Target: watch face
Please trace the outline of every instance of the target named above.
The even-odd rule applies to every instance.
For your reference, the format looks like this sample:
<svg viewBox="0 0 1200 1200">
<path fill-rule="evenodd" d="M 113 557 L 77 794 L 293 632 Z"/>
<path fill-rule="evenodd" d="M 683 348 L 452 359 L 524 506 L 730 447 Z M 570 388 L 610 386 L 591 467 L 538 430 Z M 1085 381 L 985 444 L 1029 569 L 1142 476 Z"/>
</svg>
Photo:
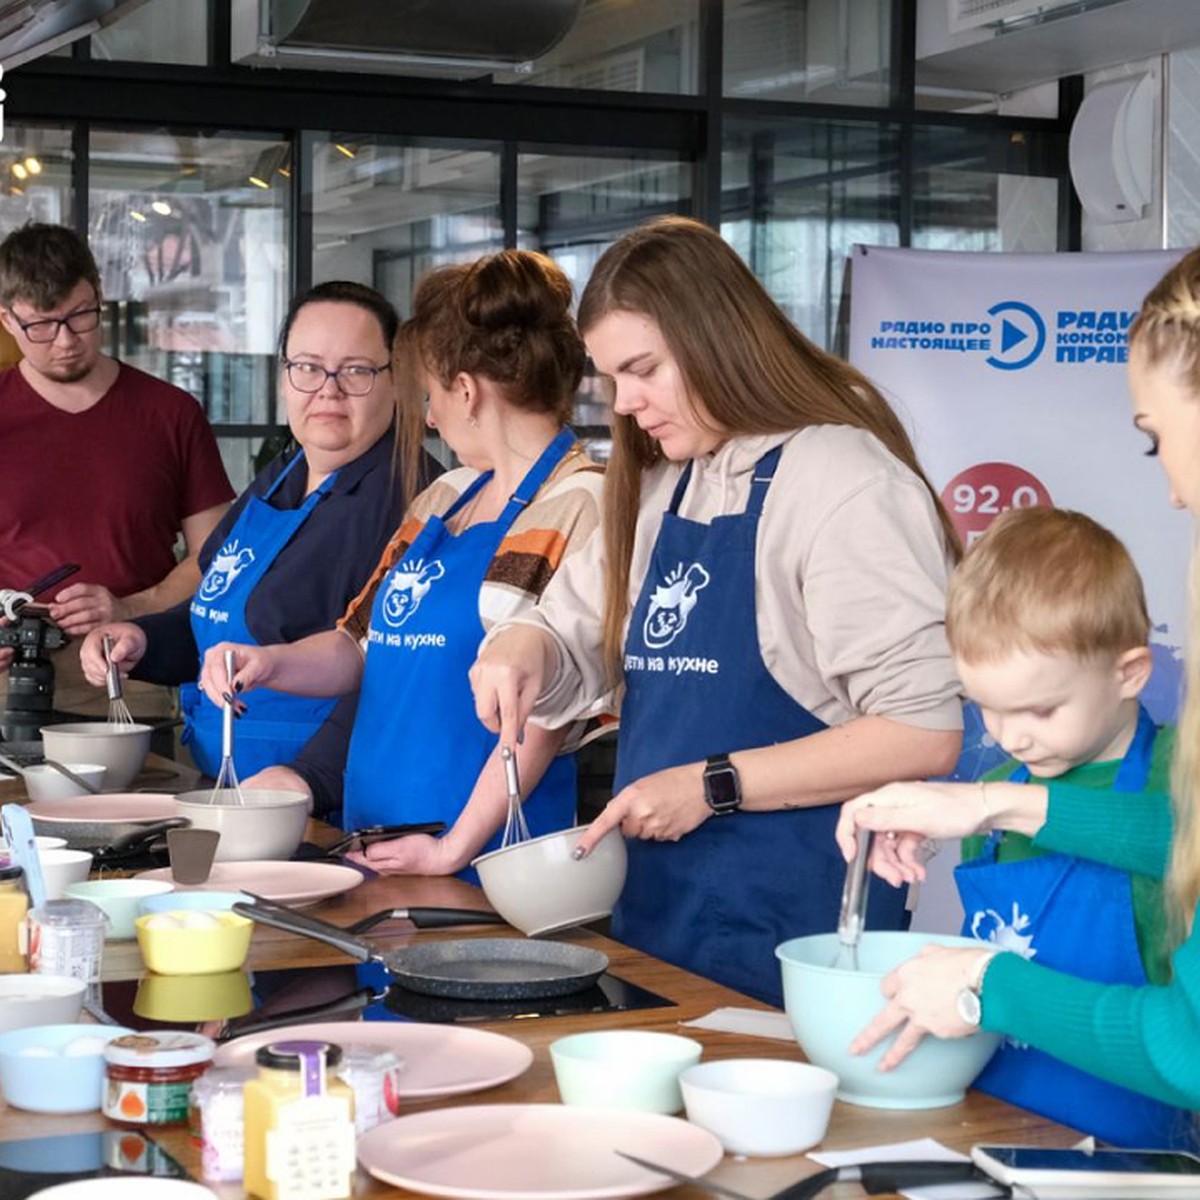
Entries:
<svg viewBox="0 0 1200 1200">
<path fill-rule="evenodd" d="M 974 1027 L 978 1027 L 980 1023 L 982 1014 L 980 996 L 970 988 L 964 988 L 958 993 L 956 1005 L 959 1017 L 966 1023 Z"/>
<path fill-rule="evenodd" d="M 728 807 L 736 805 L 740 799 L 737 785 L 736 774 L 732 768 L 725 768 L 710 774 L 706 776 L 706 789 L 709 803 L 716 807 Z"/>
</svg>

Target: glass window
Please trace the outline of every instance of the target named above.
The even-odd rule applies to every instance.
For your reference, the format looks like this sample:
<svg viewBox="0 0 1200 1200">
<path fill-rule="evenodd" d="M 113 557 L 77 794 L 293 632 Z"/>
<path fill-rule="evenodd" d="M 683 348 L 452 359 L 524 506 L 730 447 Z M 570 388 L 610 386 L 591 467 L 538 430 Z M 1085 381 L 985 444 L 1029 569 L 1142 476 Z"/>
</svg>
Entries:
<svg viewBox="0 0 1200 1200">
<path fill-rule="evenodd" d="M 209 61 L 209 4 L 204 0 L 148 0 L 92 36 L 90 46 L 92 59 L 195 65 L 207 65 Z"/>
<path fill-rule="evenodd" d="M 636 93 L 695 94 L 698 90 L 698 0 L 584 0 L 576 23 L 557 45 L 534 61 L 531 69 L 494 73 L 495 82 Z"/>
<path fill-rule="evenodd" d="M 1059 219 L 1057 157 L 1061 156 L 1048 136 L 1034 131 L 932 127 L 914 131 L 913 246 L 924 249 L 1020 252 L 1052 252 L 1058 249 Z"/>
<path fill-rule="evenodd" d="M 723 91 L 726 97 L 767 100 L 786 100 L 851 105 L 880 106 L 888 104 L 890 80 L 891 0 L 724 0 Z"/>
<path fill-rule="evenodd" d="M 304 201 L 311 206 L 314 244 L 313 280 L 352 279 L 377 287 L 407 316 L 414 283 L 433 266 L 472 259 L 503 246 L 503 228 L 500 212 L 500 149 L 496 143 L 446 142 L 434 143 L 330 133 L 318 135 L 312 150 L 312 194 Z"/>
<path fill-rule="evenodd" d="M 30 220 L 69 225 L 73 222 L 73 210 L 71 129 L 45 125 L 5 122 L 0 152 L 0 225 L 6 233 Z"/>
<path fill-rule="evenodd" d="M 793 321 L 816 343 L 833 350 L 839 343 L 839 320 L 843 305 L 845 264 L 853 244 L 897 245 L 899 241 L 898 209 L 897 132 L 894 127 L 872 123 L 813 121 L 755 121 L 738 119 L 726 121 L 722 173 L 722 232 Z"/>
<path fill-rule="evenodd" d="M 262 178 L 265 163 L 281 160 L 288 147 L 268 137 L 216 132 L 206 137 L 166 131 L 139 132 L 97 129 L 90 139 L 89 238 L 100 269 L 106 298 L 116 305 L 112 351 L 119 357 L 194 394 L 215 426 L 270 426 L 275 420 L 275 338 L 287 301 L 289 192 L 277 175 Z"/>
</svg>

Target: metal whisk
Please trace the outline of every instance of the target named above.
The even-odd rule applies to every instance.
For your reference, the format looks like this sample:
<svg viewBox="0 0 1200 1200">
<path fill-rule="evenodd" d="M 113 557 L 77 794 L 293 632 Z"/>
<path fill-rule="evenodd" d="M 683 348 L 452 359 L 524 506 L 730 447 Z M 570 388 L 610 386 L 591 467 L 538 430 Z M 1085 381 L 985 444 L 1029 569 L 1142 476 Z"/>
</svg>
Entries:
<svg viewBox="0 0 1200 1200">
<path fill-rule="evenodd" d="M 836 969 L 858 971 L 858 947 L 865 924 L 869 892 L 867 870 L 873 839 L 872 832 L 859 829 L 856 857 L 848 867 L 843 892 L 837 933 L 839 944 L 837 955 L 831 965 Z"/>
<path fill-rule="evenodd" d="M 113 638 L 105 634 L 102 639 L 102 646 L 106 664 L 106 689 L 109 701 L 108 718 L 109 725 L 131 726 L 136 723 L 123 698 L 123 691 L 119 667 L 113 662 L 111 654 L 113 645 Z"/>
<path fill-rule="evenodd" d="M 501 753 L 505 773 L 508 807 L 506 822 L 502 837 L 501 848 L 530 840 L 531 835 L 523 814 L 516 754 L 512 747 L 502 746 Z"/>
<path fill-rule="evenodd" d="M 226 676 L 226 690 L 223 694 L 222 760 L 213 791 L 208 803 L 241 805 L 245 802 L 233 762 L 232 733 L 234 717 L 234 702 L 233 679 L 235 672 L 235 651 L 226 649 L 223 656 Z"/>
</svg>

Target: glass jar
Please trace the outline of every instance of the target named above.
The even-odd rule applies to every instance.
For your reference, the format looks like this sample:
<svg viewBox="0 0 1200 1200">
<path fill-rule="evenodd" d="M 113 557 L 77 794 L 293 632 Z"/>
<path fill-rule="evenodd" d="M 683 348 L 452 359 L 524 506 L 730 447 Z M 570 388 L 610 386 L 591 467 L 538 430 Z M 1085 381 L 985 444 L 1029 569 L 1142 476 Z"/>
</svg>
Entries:
<svg viewBox="0 0 1200 1200">
<path fill-rule="evenodd" d="M 404 1061 L 390 1049 L 376 1045 L 345 1046 L 340 1064 L 336 1068 L 337 1075 L 349 1084 L 354 1094 L 355 1124 L 357 1136 L 361 1136 L 382 1122 L 399 1114 L 399 1083 Z"/>
<path fill-rule="evenodd" d="M 102 1109 L 105 1116 L 114 1122 L 134 1126 L 179 1124 L 187 1121 L 190 1088 L 212 1062 L 216 1044 L 210 1039 L 197 1034 L 177 1032 L 126 1034 L 112 1040 L 105 1046 L 106 1084 Z"/>
<path fill-rule="evenodd" d="M 244 1090 L 245 1155 L 243 1185 L 247 1192 L 264 1200 L 344 1200 L 352 1194 L 355 1168 L 354 1095 L 346 1082 L 331 1073 L 341 1059 L 341 1047 L 316 1041 L 279 1041 L 261 1048 L 256 1052 L 257 1076 L 246 1083 Z"/>
<path fill-rule="evenodd" d="M 21 932 L 26 920 L 28 908 L 28 899 L 23 868 L 16 865 L 0 866 L 0 973 L 23 973 L 28 971 L 28 964 L 21 946 Z"/>
</svg>

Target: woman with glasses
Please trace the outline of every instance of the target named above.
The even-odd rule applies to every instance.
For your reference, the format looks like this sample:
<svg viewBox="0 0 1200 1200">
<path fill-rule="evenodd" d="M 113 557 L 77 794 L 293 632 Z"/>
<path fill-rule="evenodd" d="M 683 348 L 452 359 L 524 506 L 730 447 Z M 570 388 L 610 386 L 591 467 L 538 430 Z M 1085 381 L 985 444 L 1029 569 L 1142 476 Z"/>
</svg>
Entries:
<svg viewBox="0 0 1200 1200">
<path fill-rule="evenodd" d="M 319 771 L 310 760 L 253 782 L 316 791 L 314 811 L 325 813 L 339 802 L 344 762 L 344 826 L 349 829 L 393 823 L 443 822 L 445 836 L 409 836 L 371 845 L 364 860 L 383 872 L 472 875 L 467 866 L 479 852 L 498 844 L 508 802 L 498 740 L 476 721 L 468 673 L 480 641 L 494 622 L 530 610 L 563 561 L 569 561 L 598 527 L 601 476 L 567 426 L 584 363 L 584 349 L 570 314 L 571 284 L 553 261 L 537 253 L 511 250 L 435 271 L 420 283 L 400 342 L 428 404 L 427 419 L 463 463 L 417 497 L 371 579 L 335 630 L 277 647 L 237 645 L 234 683 L 252 714 L 263 686 L 300 695 L 327 696 L 359 691 L 357 712 L 344 761 L 335 754 Z M 574 762 L 563 750 L 569 730 L 530 730 L 517 750 L 528 824 L 535 835 L 574 824 L 576 795 Z M 200 686 L 215 703 L 227 689 L 221 658 L 224 642 L 207 654 Z"/>
<path fill-rule="evenodd" d="M 89 681 L 100 686 L 105 680 L 103 637 L 113 638 L 111 655 L 123 672 L 159 683 L 182 684 L 185 739 L 199 768 L 215 777 L 221 762 L 221 710 L 205 702 L 194 681 L 206 649 L 229 638 L 253 645 L 295 640 L 329 628 L 362 587 L 402 513 L 406 486 L 432 463 L 420 464 L 417 418 L 399 421 L 392 355 L 399 319 L 392 305 L 375 290 L 355 283 L 334 281 L 318 285 L 292 303 L 279 338 L 280 393 L 297 451 L 280 456 L 263 470 L 209 537 L 201 552 L 202 580 L 191 600 L 156 616 L 96 628 L 84 642 L 80 658 Z M 243 780 L 264 767 L 292 760 L 331 712 L 335 701 L 264 692 L 239 724 L 235 756 L 236 771 Z M 398 443 L 403 464 L 398 474 L 393 461 Z"/>
</svg>

